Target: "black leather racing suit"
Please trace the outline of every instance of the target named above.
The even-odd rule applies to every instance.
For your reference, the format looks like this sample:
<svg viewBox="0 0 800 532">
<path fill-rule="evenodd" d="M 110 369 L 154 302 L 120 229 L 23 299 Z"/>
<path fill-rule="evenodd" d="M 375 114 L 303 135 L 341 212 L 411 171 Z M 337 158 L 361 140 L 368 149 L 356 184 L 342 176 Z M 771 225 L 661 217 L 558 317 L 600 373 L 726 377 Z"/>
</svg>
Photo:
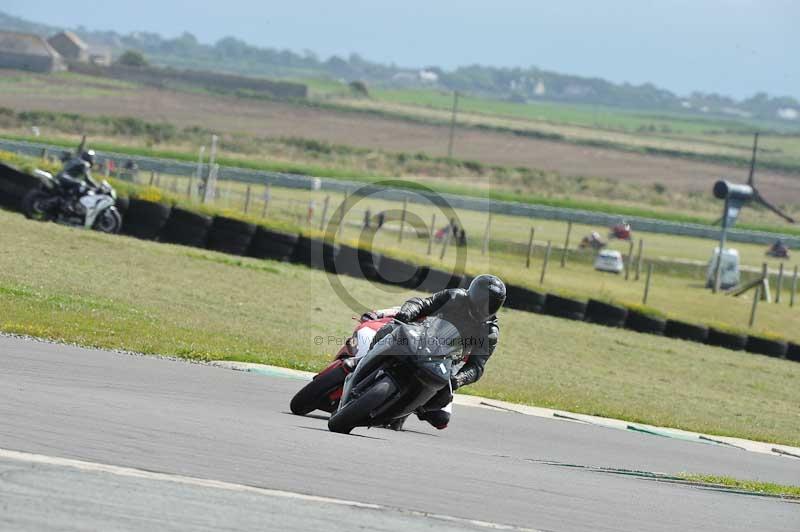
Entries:
<svg viewBox="0 0 800 532">
<path fill-rule="evenodd" d="M 85 183 L 92 187 L 98 187 L 91 177 L 90 170 L 91 166 L 87 162 L 80 158 L 75 158 L 66 162 L 61 172 L 57 175 L 57 179 L 65 197 L 77 200 Z"/>
<path fill-rule="evenodd" d="M 414 297 L 405 302 L 395 316 L 399 321 L 408 322 L 430 316 L 437 316 L 450 322 L 458 329 L 464 343 L 464 351 L 465 363 L 453 377 L 451 383 L 453 390 L 475 382 L 483 375 L 486 363 L 491 356 L 498 342 L 499 328 L 496 315 L 485 321 L 479 321 L 471 316 L 467 291 L 462 289 L 448 289 L 433 294 L 425 298 Z M 444 428 L 449 421 L 450 414 L 440 410 L 452 401 L 452 393 L 450 387 L 445 387 L 424 406 L 423 411 L 429 411 L 431 415 L 426 417 L 423 412 L 419 417 L 428 421 L 437 428 Z M 373 341 L 373 345 L 390 331 L 382 329 Z"/>
</svg>

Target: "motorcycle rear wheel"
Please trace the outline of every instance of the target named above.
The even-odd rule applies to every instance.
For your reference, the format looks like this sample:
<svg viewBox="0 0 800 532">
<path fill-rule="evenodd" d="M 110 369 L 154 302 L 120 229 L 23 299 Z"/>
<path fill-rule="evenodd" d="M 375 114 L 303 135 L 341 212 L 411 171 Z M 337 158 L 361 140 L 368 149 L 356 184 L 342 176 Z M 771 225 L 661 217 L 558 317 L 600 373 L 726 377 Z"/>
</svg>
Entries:
<svg viewBox="0 0 800 532">
<path fill-rule="evenodd" d="M 388 377 L 385 377 L 370 388 L 361 396 L 351 401 L 332 414 L 328 421 L 328 428 L 332 432 L 348 434 L 356 427 L 362 425 L 366 425 L 369 418 L 370 413 L 385 403 L 395 390 L 395 386 Z"/>
<path fill-rule="evenodd" d="M 297 392 L 290 402 L 290 409 L 294 415 L 305 415 L 317 409 L 324 409 L 330 405 L 329 394 L 343 385 L 346 375 L 345 370 L 340 367 L 319 375 Z"/>
<path fill-rule="evenodd" d="M 30 191 L 23 197 L 21 206 L 23 214 L 30 219 L 41 221 L 50 221 L 54 219 L 55 215 L 47 210 L 43 210 L 40 205 L 42 201 L 52 198 L 51 195 L 38 189 L 35 189 Z"/>
</svg>

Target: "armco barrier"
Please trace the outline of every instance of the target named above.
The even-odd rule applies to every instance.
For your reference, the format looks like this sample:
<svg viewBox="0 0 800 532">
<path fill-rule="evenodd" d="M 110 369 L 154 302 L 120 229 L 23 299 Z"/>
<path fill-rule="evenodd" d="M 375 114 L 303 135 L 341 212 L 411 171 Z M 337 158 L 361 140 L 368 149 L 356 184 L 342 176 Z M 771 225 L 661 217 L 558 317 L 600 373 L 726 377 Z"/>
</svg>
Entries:
<svg viewBox="0 0 800 532">
<path fill-rule="evenodd" d="M 443 198 L 452 208 L 487 212 L 532 218 L 570 221 L 577 223 L 607 227 L 619 222 L 623 215 L 496 200 L 437 193 L 436 198 Z M 352 193 L 362 187 L 364 183 L 294 174 L 265 171 L 259 171 L 233 167 L 220 167 L 218 178 L 291 188 L 308 189 L 319 187 L 323 190 Z M 719 240 L 719 228 L 700 224 L 674 222 L 634 216 L 623 216 L 638 231 L 677 235 Z M 129 160 L 135 161 L 141 171 L 153 171 L 169 175 L 196 176 L 197 168 L 195 163 L 103 151 L 98 151 L 99 159 L 110 158 L 118 161 Z M 731 228 L 728 232 L 728 239 L 732 241 L 761 244 L 772 244 L 779 237 L 791 247 L 800 247 L 800 236 Z M 388 188 L 373 193 L 372 197 L 401 202 L 405 200 L 411 203 L 428 203 L 432 199 L 423 191 Z M 63 147 L 20 141 L 0 139 L 0 149 L 39 157 L 44 148 L 54 153 L 62 151 Z"/>
</svg>

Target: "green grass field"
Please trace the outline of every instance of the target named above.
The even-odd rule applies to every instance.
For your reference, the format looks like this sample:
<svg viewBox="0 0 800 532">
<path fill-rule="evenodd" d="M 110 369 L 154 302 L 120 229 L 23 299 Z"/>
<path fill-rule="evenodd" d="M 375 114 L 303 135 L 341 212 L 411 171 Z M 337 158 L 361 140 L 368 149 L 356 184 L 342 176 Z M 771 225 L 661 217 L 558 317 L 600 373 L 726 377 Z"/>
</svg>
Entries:
<svg viewBox="0 0 800 532">
<path fill-rule="evenodd" d="M 417 239 L 409 226 L 402 244 L 398 240 L 399 223 L 393 222 L 375 234 L 372 245 L 377 251 L 419 263 L 447 269 L 455 269 L 461 256 L 467 272 L 475 274 L 485 271 L 497 272 L 510 282 L 535 289 L 575 296 L 584 299 L 595 298 L 633 305 L 642 304 L 645 275 L 637 281 L 633 272 L 627 282 L 623 276 L 597 272 L 591 266 L 591 252 L 577 254 L 576 247 L 580 238 L 593 230 L 604 231 L 604 228 L 574 224 L 566 266 L 560 267 L 561 252 L 553 251 L 544 284 L 539 282 L 545 247 L 549 240 L 558 249 L 565 243 L 567 224 L 563 222 L 494 215 L 490 233 L 492 241 L 488 254 L 482 254 L 482 239 L 488 215 L 474 211 L 457 211 L 458 223 L 470 234 L 468 247 L 461 252 L 451 244 L 442 257 L 442 243 L 433 244 L 428 255 L 428 238 Z M 711 294 L 705 287 L 705 266 L 685 263 L 697 262 L 705 264 L 715 243 L 704 239 L 638 232 L 636 237 L 644 240 L 643 272 L 649 259 L 654 259 L 656 267 L 647 305 L 670 317 L 704 324 L 800 341 L 800 333 L 793 325 L 800 315 L 800 294 L 795 307 L 790 307 L 790 274 L 800 261 L 796 254 L 786 264 L 781 303 L 760 304 L 755 325 L 750 332 L 747 327 L 752 303 L 752 293 L 737 298 Z M 296 229 L 320 233 L 325 197 L 329 197 L 328 221 L 344 199 L 343 195 L 271 187 L 266 221 L 290 224 Z M 345 219 L 345 228 L 337 237 L 338 241 L 357 244 L 362 235 L 361 226 L 366 209 L 374 216 L 381 210 L 402 210 L 402 203 L 370 199 L 355 203 Z M 243 216 L 247 184 L 228 181 L 220 183 L 220 196 L 212 206 Z M 433 213 L 437 216 L 437 229 L 446 224 L 444 211 L 431 205 L 411 203 L 408 207 L 408 220 L 417 217 L 429 226 Z M 744 265 L 757 271 L 764 259 L 764 246 L 735 243 Z M 187 179 L 164 176 L 159 185 L 176 199 L 184 203 Z M 264 187 L 251 187 L 250 217 L 259 222 L 264 211 Z M 526 249 L 531 227 L 535 229 L 535 246 L 530 268 L 526 268 Z M 612 241 L 610 247 L 628 255 L 628 242 Z M 310 224 L 307 218 L 309 203 L 313 200 L 315 208 Z M 776 277 L 772 276 L 772 291 L 776 292 Z M 769 263 L 774 272 L 779 265 L 773 260 Z M 194 199 L 194 208 L 201 208 Z"/>
<path fill-rule="evenodd" d="M 641 304 L 644 288 L 644 275 L 637 281 L 633 272 L 627 282 L 623 276 L 596 272 L 591 266 L 591 252 L 578 253 L 575 249 L 580 238 L 593 230 L 604 232 L 605 228 L 573 224 L 569 255 L 565 267 L 560 266 L 560 248 L 565 242 L 567 225 L 562 222 L 495 215 L 492 220 L 489 254 L 482 254 L 482 239 L 488 215 L 474 211 L 457 211 L 458 224 L 467 230 L 469 244 L 463 255 L 452 245 L 441 255 L 442 245 L 437 243 L 428 251 L 428 238 L 414 238 L 409 226 L 402 244 L 398 242 L 399 223 L 388 223 L 385 229 L 376 234 L 372 244 L 377 251 L 416 262 L 450 269 L 455 267 L 460 256 L 468 273 L 476 274 L 487 270 L 498 271 L 508 281 L 535 289 L 575 296 L 582 299 L 595 298 L 631 305 Z M 649 259 L 657 263 L 647 305 L 670 317 L 732 329 L 800 341 L 800 333 L 793 325 L 800 311 L 800 295 L 796 307 L 790 307 L 791 271 L 800 261 L 796 253 L 786 264 L 781 303 L 760 304 L 755 325 L 751 331 L 747 328 L 752 302 L 752 293 L 738 298 L 711 295 L 704 287 L 706 262 L 715 243 L 709 240 L 638 232 L 635 238 L 644 240 L 643 273 Z M 343 199 L 342 195 L 272 187 L 270 204 L 264 217 L 264 186 L 252 186 L 248 215 L 255 222 L 275 225 L 290 230 L 301 230 L 320 233 L 325 197 L 329 197 L 328 222 Z M 195 209 L 215 208 L 235 216 L 244 216 L 247 184 L 223 180 L 219 185 L 220 197 L 210 206 L 200 206 L 196 195 L 190 200 L 185 196 L 189 179 L 160 175 L 155 184 L 162 188 L 143 191 L 148 199 L 157 199 L 166 194 L 165 201 L 175 201 Z M 370 199 L 354 205 L 345 220 L 345 228 L 337 237 L 342 241 L 358 244 L 365 209 L 374 215 L 383 210 L 402 210 L 402 203 Z M 444 227 L 446 213 L 430 205 L 411 203 L 408 208 L 409 221 L 416 215 L 428 227 L 433 213 L 437 216 L 436 228 Z M 745 267 L 758 269 L 764 259 L 764 246 L 737 244 Z M 539 282 L 545 247 L 550 240 L 555 248 L 544 283 Z M 535 246 L 530 268 L 526 270 L 526 248 L 531 226 L 535 229 Z M 141 185 L 128 190 L 128 183 L 119 181 L 115 184 L 122 193 L 142 194 Z M 629 247 L 627 243 L 612 240 L 610 246 L 627 255 Z M 29 166 L 37 161 L 19 156 L 12 162 Z M 307 221 L 308 205 L 313 200 L 315 208 L 311 221 Z M 147 184 L 151 176 L 140 174 L 139 183 Z M 774 274 L 771 286 L 774 294 L 777 288 Z M 770 261 L 770 268 L 777 269 L 777 261 Z"/>
<path fill-rule="evenodd" d="M 551 172 L 536 172 L 516 175 L 516 169 L 480 168 L 474 171 L 472 163 L 461 161 L 442 161 L 418 156 L 368 151 L 359 152 L 320 143 L 305 143 L 300 139 L 291 139 L 283 142 L 265 141 L 257 144 L 248 138 L 248 145 L 253 144 L 252 149 L 224 153 L 217 160 L 222 165 L 258 170 L 294 173 L 354 181 L 369 182 L 398 176 L 405 186 L 413 188 L 418 183 L 438 192 L 600 212 L 692 223 L 711 224 L 719 217 L 720 203 L 710 195 L 686 194 L 660 191 L 653 188 L 589 178 L 567 178 Z M 93 135 L 92 146 L 96 149 L 126 154 L 159 157 L 193 163 L 197 160 L 196 146 L 186 143 L 147 145 L 144 138 L 128 138 Z M 776 221 L 775 216 L 762 208 L 748 208 L 743 211 L 737 226 L 741 228 L 800 235 L 800 229 Z M 81 137 L 73 133 L 36 138 L 17 130 L 0 129 L 3 138 L 45 143 L 73 149 Z M 799 206 L 789 205 L 787 211 L 800 216 Z"/>
<path fill-rule="evenodd" d="M 675 112 L 637 111 L 598 105 L 541 102 L 515 103 L 465 95 L 459 98 L 459 124 L 490 127 L 540 134 L 562 140 L 634 151 L 650 150 L 659 154 L 703 158 L 712 161 L 743 164 L 749 161 L 753 132 L 762 131 L 760 161 L 762 166 L 800 172 L 800 125 L 786 122 L 717 117 Z M 353 98 L 330 82 L 320 82 L 318 89 L 324 95 L 316 97 L 322 101 L 356 109 L 370 110 L 395 116 L 449 122 L 453 101 L 452 93 L 420 89 L 392 90 L 372 89 L 369 99 Z"/>
<path fill-rule="evenodd" d="M 316 346 L 315 335 L 343 337 L 353 328 L 352 312 L 335 296 L 324 273 L 289 264 L 230 257 L 206 251 L 154 243 L 28 221 L 18 214 L 0 213 L 0 330 L 68 341 L 84 345 L 204 359 L 227 359 L 255 361 L 313 370 L 321 368 L 336 349 L 336 340 Z M 800 445 L 800 419 L 795 412 L 800 396 L 800 364 L 678 341 L 514 311 L 501 311 L 502 341 L 481 382 L 464 390 L 501 399 L 711 433 Z M 412 293 L 345 278 L 344 285 L 355 297 L 377 307 L 397 304 Z"/>
</svg>

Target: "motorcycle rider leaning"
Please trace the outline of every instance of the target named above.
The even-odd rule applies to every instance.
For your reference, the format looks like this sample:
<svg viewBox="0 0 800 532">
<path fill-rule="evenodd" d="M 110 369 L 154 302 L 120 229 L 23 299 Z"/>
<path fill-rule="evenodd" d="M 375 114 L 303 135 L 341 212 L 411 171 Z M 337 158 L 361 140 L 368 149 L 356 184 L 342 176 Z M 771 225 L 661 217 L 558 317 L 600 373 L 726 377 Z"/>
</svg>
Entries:
<svg viewBox="0 0 800 532">
<path fill-rule="evenodd" d="M 448 425 L 452 411 L 453 391 L 480 379 L 484 372 L 485 365 L 498 343 L 499 327 L 496 314 L 506 299 L 506 287 L 500 279 L 493 275 L 484 274 L 475 277 L 467 289 L 446 289 L 425 298 L 413 297 L 398 308 L 366 313 L 361 321 L 379 320 L 392 317 L 399 321 L 408 323 L 430 316 L 435 316 L 450 322 L 458 329 L 462 339 L 464 364 L 451 378 L 450 385 L 443 388 L 417 412 L 418 418 L 429 423 L 438 429 L 444 429 Z M 369 343 L 369 349 L 387 337 L 397 325 L 391 321 L 379 329 Z M 359 347 L 357 356 L 365 354 L 369 350 L 363 348 L 367 337 L 361 336 L 357 339 Z M 391 428 L 398 430 L 402 426 L 402 422 L 393 424 Z"/>
<path fill-rule="evenodd" d="M 63 169 L 58 173 L 57 178 L 66 206 L 76 212 L 77 202 L 86 184 L 97 189 L 99 185 L 92 179 L 90 171 L 95 164 L 96 160 L 96 156 L 94 150 L 88 150 L 81 153 L 79 157 L 72 158 L 65 163 Z"/>
</svg>

